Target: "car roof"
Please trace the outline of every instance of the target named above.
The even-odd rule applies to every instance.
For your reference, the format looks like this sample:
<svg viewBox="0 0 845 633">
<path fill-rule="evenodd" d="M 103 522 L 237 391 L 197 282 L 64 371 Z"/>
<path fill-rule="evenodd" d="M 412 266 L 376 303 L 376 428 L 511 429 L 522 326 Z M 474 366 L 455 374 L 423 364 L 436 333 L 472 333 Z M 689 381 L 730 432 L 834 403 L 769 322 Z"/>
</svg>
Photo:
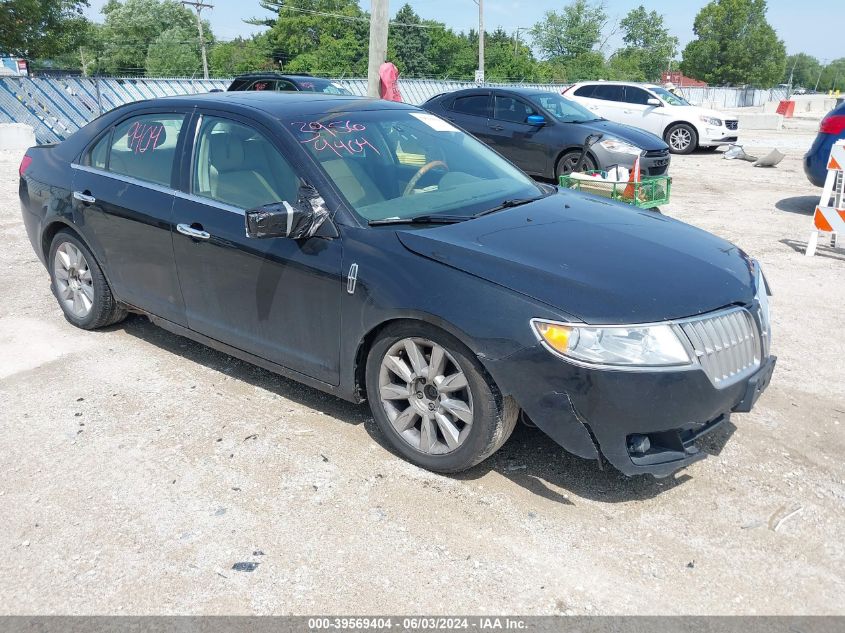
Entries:
<svg viewBox="0 0 845 633">
<path fill-rule="evenodd" d="M 256 71 L 247 73 L 243 73 L 235 76 L 234 79 L 243 79 L 267 77 L 276 78 L 301 79 L 323 79 L 321 78 L 316 78 L 311 75 L 306 73 L 300 74 L 285 74 L 278 71 L 269 70 L 265 71 Z"/>
<path fill-rule="evenodd" d="M 171 105 L 212 107 L 216 105 L 230 106 L 235 105 L 263 112 L 277 118 L 310 114 L 372 110 L 417 110 L 417 108 L 408 104 L 364 97 L 305 92 L 292 92 L 280 93 L 264 91 L 222 91 L 202 94 L 172 96 L 140 102 L 146 106 L 164 104 Z"/>
<path fill-rule="evenodd" d="M 585 85 L 613 85 L 632 86 L 646 88 L 657 88 L 661 86 L 653 83 L 643 82 L 617 81 L 592 80 L 590 81 L 585 81 L 574 84 L 573 87 L 577 87 Z"/>
</svg>

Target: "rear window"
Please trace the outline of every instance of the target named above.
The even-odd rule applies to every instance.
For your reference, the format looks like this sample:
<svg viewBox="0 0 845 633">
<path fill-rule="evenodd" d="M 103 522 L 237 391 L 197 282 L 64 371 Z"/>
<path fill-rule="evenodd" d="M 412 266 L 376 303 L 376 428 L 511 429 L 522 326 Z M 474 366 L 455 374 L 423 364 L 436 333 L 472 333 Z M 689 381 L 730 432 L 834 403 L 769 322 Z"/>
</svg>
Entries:
<svg viewBox="0 0 845 633">
<path fill-rule="evenodd" d="M 171 177 L 176 148 L 184 119 L 184 114 L 146 114 L 128 119 L 116 126 L 111 137 L 111 143 L 108 155 L 108 170 L 117 173 L 169 187 L 171 183 Z"/>
<path fill-rule="evenodd" d="M 455 98 L 450 109 L 465 114 L 479 116 L 489 116 L 489 95 L 473 95 Z"/>
</svg>

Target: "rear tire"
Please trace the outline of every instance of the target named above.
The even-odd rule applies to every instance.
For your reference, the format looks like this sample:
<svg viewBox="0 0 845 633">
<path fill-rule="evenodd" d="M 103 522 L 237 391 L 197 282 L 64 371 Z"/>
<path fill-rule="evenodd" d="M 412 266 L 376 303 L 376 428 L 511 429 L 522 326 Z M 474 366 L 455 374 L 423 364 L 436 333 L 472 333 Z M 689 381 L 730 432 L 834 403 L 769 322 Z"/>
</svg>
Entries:
<svg viewBox="0 0 845 633">
<path fill-rule="evenodd" d="M 111 325 L 123 320 L 127 315 L 127 310 L 116 301 L 102 271 L 93 255 L 84 243 L 74 234 L 68 230 L 61 230 L 54 236 L 49 251 L 48 266 L 51 279 L 51 288 L 66 319 L 75 326 L 87 330 L 91 330 Z"/>
<path fill-rule="evenodd" d="M 561 175 L 571 174 L 580 157 L 581 151 L 569 151 L 561 156 L 558 161 L 555 168 L 555 181 L 558 185 Z M 593 159 L 588 154 L 585 159 L 582 169 L 585 171 L 597 170 L 597 166 Z"/>
<path fill-rule="evenodd" d="M 381 431 L 394 450 L 411 463 L 428 470 L 440 473 L 454 473 L 470 468 L 487 458 L 502 446 L 512 433 L 518 418 L 518 408 L 512 398 L 503 396 L 470 350 L 454 337 L 431 325 L 420 322 L 403 322 L 389 326 L 378 335 L 369 351 L 366 369 L 366 390 L 373 416 Z"/>
<path fill-rule="evenodd" d="M 671 153 L 678 154 L 689 154 L 696 149 L 698 142 L 698 136 L 696 130 L 691 125 L 684 123 L 679 123 L 671 126 L 665 131 L 664 140 L 669 146 Z"/>
</svg>

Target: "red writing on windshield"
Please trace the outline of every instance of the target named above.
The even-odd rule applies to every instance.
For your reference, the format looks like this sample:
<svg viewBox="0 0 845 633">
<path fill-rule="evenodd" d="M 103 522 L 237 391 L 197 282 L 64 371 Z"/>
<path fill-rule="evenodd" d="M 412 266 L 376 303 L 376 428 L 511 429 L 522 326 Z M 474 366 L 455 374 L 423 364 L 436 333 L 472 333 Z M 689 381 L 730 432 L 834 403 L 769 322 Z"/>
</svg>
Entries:
<svg viewBox="0 0 845 633">
<path fill-rule="evenodd" d="M 310 144 L 316 152 L 330 151 L 341 157 L 345 155 L 354 155 L 362 153 L 368 148 L 372 149 L 376 154 L 380 155 L 379 151 L 364 135 L 359 134 L 367 129 L 365 125 L 347 120 L 337 120 L 326 122 L 317 121 L 305 122 L 292 122 L 291 125 L 298 126 L 299 132 L 308 137 L 299 141 L 303 144 Z"/>
<path fill-rule="evenodd" d="M 136 154 L 154 150 L 160 142 L 163 142 L 165 137 L 164 128 L 160 123 L 146 124 L 139 122 L 135 122 L 129 129 L 127 139 L 127 145 Z"/>
</svg>

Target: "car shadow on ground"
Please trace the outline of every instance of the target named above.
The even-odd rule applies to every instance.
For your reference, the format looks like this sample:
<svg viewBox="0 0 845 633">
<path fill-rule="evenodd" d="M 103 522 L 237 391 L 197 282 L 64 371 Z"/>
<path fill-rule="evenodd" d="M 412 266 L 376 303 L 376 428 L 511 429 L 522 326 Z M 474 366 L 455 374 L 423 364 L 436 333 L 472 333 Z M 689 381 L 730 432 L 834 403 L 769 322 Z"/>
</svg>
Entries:
<svg viewBox="0 0 845 633">
<path fill-rule="evenodd" d="M 785 198 L 777 202 L 775 206 L 778 210 L 793 213 L 804 215 L 812 215 L 819 202 L 819 196 L 796 196 Z"/>
<path fill-rule="evenodd" d="M 571 505 L 575 503 L 571 497 L 579 497 L 607 503 L 615 503 L 652 498 L 691 479 L 686 472 L 660 480 L 650 476 L 626 477 L 607 464 L 579 458 L 565 451 L 539 429 L 518 423 L 513 435 L 497 453 L 472 469 L 450 476 L 458 481 L 473 481 L 493 471 L 534 494 L 554 502 Z M 367 404 L 354 404 L 271 372 L 155 326 L 145 317 L 131 314 L 123 323 L 107 329 L 120 330 L 176 355 L 236 379 L 276 394 L 303 406 L 314 409 L 347 424 L 362 425 L 372 440 L 388 451 L 393 452 L 372 417 Z M 729 423 L 707 437 L 706 452 L 717 455 L 736 427 Z"/>
</svg>

